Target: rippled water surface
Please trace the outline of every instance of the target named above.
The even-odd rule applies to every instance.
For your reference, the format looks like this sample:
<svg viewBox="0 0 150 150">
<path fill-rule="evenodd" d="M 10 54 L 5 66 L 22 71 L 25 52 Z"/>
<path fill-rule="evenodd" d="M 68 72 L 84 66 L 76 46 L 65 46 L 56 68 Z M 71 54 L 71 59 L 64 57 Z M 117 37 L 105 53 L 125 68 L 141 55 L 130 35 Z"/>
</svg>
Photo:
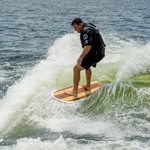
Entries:
<svg viewBox="0 0 150 150">
<path fill-rule="evenodd" d="M 150 63 L 149 59 L 150 53 L 150 13 L 149 0 L 140 1 L 138 0 L 114 0 L 110 1 L 106 0 L 94 0 L 80 1 L 58 0 L 54 1 L 50 0 L 25 0 L 2 0 L 0 3 L 0 96 L 0 150 L 34 150 L 32 149 L 45 150 L 79 150 L 83 149 L 88 150 L 149 150 L 150 146 L 150 88 Z M 80 17 L 86 23 L 90 22 L 97 25 L 106 44 L 106 57 L 98 64 L 96 69 L 91 68 L 93 72 L 92 81 L 97 80 L 105 84 L 85 101 L 67 104 L 56 100 L 50 94 L 55 90 L 72 84 L 72 69 L 76 61 L 82 50 L 79 37 L 79 34 L 75 33 L 70 24 L 75 17 Z M 85 82 L 84 71 L 81 74 L 81 82 Z"/>
</svg>

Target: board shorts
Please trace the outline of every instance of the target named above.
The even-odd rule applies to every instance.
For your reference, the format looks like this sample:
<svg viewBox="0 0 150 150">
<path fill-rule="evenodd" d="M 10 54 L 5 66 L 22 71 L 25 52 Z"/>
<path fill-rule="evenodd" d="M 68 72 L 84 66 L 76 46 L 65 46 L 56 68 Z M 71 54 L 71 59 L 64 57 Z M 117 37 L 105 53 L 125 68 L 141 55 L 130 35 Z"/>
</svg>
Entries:
<svg viewBox="0 0 150 150">
<path fill-rule="evenodd" d="M 96 68 L 97 63 L 102 60 L 105 56 L 105 49 L 100 50 L 102 51 L 95 52 L 95 54 L 88 55 L 88 54 L 82 59 L 81 66 L 85 69 L 87 70 L 92 66 Z"/>
</svg>

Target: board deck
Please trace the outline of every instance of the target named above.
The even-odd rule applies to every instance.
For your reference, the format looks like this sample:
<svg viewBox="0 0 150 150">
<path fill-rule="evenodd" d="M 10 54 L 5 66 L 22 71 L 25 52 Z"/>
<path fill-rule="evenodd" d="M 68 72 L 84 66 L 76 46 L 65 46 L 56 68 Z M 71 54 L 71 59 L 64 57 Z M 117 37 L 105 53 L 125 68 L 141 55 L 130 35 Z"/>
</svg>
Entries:
<svg viewBox="0 0 150 150">
<path fill-rule="evenodd" d="M 89 91 L 86 90 L 81 86 L 86 84 L 84 83 L 79 84 L 78 89 L 78 94 L 77 98 L 76 96 L 71 96 L 64 93 L 64 91 L 71 91 L 73 88 L 73 86 L 69 86 L 55 91 L 52 93 L 52 96 L 57 99 L 61 101 L 67 102 L 71 102 L 76 101 L 83 100 L 89 96 L 91 94 L 101 87 L 103 84 L 97 81 L 93 81 L 95 82 L 91 82 L 91 90 Z"/>
</svg>

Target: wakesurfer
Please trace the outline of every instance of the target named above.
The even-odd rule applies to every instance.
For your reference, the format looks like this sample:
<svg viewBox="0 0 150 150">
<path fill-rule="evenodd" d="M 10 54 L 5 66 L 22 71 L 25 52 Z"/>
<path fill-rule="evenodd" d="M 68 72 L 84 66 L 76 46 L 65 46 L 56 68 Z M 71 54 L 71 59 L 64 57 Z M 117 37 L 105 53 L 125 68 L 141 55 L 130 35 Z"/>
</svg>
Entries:
<svg viewBox="0 0 150 150">
<path fill-rule="evenodd" d="M 80 72 L 83 70 L 85 70 L 86 80 L 86 85 L 82 86 L 86 89 L 84 90 L 90 90 L 91 88 L 90 89 L 91 78 L 92 72 L 90 67 L 92 66 L 96 68 L 97 63 L 102 60 L 105 56 L 105 46 L 106 46 L 99 31 L 95 25 L 90 23 L 84 23 L 80 18 L 76 18 L 72 21 L 71 25 L 74 29 L 76 31 L 79 33 L 80 33 L 80 37 L 81 43 L 83 50 L 78 59 L 77 60 L 77 64 L 74 66 L 73 71 L 73 90 L 71 91 L 64 91 L 65 94 L 73 96 L 77 96 L 78 94 L 78 86 L 80 79 Z"/>
</svg>

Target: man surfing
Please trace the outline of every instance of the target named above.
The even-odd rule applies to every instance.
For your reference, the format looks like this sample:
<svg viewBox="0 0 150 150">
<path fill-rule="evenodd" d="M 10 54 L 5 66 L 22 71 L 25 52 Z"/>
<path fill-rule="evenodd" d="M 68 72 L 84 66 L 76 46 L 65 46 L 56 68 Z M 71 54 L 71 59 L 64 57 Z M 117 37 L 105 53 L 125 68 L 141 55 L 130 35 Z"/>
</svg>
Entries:
<svg viewBox="0 0 150 150">
<path fill-rule="evenodd" d="M 84 89 L 90 91 L 91 87 L 90 87 L 92 71 L 91 70 L 90 66 L 96 67 L 96 64 L 103 59 L 104 56 L 105 58 L 105 46 L 106 46 L 103 41 L 102 37 L 99 32 L 99 31 L 96 26 L 90 23 L 84 23 L 80 18 L 76 18 L 72 21 L 71 25 L 73 26 L 74 30 L 80 33 L 80 38 L 83 50 L 78 59 L 77 60 L 77 64 L 74 66 L 73 71 L 74 75 L 73 76 L 73 90 L 71 91 L 64 91 L 65 94 L 73 96 L 77 96 L 78 94 L 78 86 L 80 79 L 80 71 L 85 70 L 86 78 L 86 85 L 83 86 Z"/>
</svg>

